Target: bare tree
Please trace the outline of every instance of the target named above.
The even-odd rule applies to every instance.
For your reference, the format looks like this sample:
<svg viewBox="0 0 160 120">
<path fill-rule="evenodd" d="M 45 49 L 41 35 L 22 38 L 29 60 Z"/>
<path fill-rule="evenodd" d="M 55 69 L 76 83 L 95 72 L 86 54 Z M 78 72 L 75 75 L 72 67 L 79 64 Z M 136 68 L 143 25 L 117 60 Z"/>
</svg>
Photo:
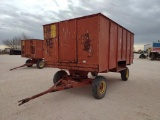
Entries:
<svg viewBox="0 0 160 120">
<path fill-rule="evenodd" d="M 11 39 L 4 40 L 2 41 L 4 45 L 5 45 L 12 49 L 20 49 L 21 45 L 21 40 L 32 39 L 32 37 L 25 35 L 27 34 L 22 33 L 21 35 L 17 36 L 16 36 Z"/>
<path fill-rule="evenodd" d="M 1 41 L 4 42 L 2 43 L 12 49 L 13 47 L 14 49 L 14 45 L 12 40 L 5 40 Z"/>
<path fill-rule="evenodd" d="M 20 41 L 21 40 L 33 39 L 33 37 L 29 36 L 24 33 L 22 33 L 19 37 Z"/>
</svg>

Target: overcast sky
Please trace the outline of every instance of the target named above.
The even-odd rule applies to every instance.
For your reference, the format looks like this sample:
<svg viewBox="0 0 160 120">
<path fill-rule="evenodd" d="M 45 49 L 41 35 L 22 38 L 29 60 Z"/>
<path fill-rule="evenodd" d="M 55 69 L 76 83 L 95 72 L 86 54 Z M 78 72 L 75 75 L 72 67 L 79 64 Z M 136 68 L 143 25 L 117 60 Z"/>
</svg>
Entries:
<svg viewBox="0 0 160 120">
<path fill-rule="evenodd" d="M 21 34 L 24 33 L 34 38 L 43 39 L 42 25 L 49 23 L 55 22 L 68 19 L 82 16 L 100 12 L 113 20 L 131 31 L 135 34 L 135 44 L 138 45 L 150 43 L 154 41 L 160 40 L 160 0 L 0 0 L 0 44 L 2 44 L 2 40 L 8 39 Z"/>
</svg>

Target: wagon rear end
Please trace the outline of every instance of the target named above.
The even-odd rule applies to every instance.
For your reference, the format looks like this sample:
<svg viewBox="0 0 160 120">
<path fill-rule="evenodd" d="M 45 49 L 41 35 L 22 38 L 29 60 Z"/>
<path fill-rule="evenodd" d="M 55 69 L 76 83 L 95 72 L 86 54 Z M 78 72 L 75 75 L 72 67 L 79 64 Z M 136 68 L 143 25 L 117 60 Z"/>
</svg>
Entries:
<svg viewBox="0 0 160 120">
<path fill-rule="evenodd" d="M 24 57 L 34 59 L 40 59 L 41 58 L 42 60 L 43 56 L 43 40 L 33 39 L 29 39 L 31 40 L 23 40 L 21 41 L 22 53 L 22 57 Z"/>
</svg>

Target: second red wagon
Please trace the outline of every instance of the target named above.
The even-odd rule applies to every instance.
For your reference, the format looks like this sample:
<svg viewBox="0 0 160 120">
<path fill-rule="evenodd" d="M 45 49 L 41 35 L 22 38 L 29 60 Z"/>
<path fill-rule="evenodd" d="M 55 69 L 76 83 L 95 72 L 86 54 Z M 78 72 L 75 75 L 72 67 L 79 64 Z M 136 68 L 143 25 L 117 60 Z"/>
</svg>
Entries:
<svg viewBox="0 0 160 120">
<path fill-rule="evenodd" d="M 21 50 L 22 48 L 21 56 L 23 57 L 30 58 L 25 62 L 28 63 L 33 63 L 32 65 L 28 65 L 28 67 L 32 67 L 33 64 L 36 64 L 37 66 L 37 68 L 42 69 L 44 67 L 44 63 L 43 50 L 43 41 L 45 40 L 34 39 L 31 39 L 27 40 L 22 40 L 21 43 Z"/>
<path fill-rule="evenodd" d="M 25 64 L 18 67 L 16 67 L 9 70 L 13 70 L 21 67 L 27 66 L 28 67 L 32 67 L 34 63 L 35 65 L 36 63 L 37 68 L 42 69 L 45 65 L 43 53 L 44 52 L 43 45 L 43 41 L 45 40 L 33 39 L 30 39 L 26 40 L 21 40 L 21 56 L 29 59 L 27 60 L 26 60 Z"/>
</svg>

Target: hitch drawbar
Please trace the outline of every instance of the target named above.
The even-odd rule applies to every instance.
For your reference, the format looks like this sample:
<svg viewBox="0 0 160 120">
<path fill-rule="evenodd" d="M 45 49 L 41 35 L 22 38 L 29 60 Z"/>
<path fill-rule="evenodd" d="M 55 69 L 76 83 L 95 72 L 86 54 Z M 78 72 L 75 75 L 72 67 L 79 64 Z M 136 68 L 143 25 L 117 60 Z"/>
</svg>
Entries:
<svg viewBox="0 0 160 120">
<path fill-rule="evenodd" d="M 19 102 L 19 106 L 25 103 L 30 101 L 31 100 L 39 97 L 48 93 L 53 92 L 59 91 L 72 88 L 82 87 L 86 85 L 88 85 L 92 83 L 92 79 L 88 78 L 77 81 L 73 80 L 68 80 L 67 77 L 63 77 L 65 78 L 59 80 L 57 83 L 47 90 L 38 94 L 34 95 L 34 96 L 23 99 L 19 101 L 17 102 Z"/>
<path fill-rule="evenodd" d="M 32 63 L 25 63 L 25 64 L 14 68 L 10 69 L 10 71 L 15 70 L 15 69 L 27 66 L 32 66 L 34 64 Z"/>
</svg>

